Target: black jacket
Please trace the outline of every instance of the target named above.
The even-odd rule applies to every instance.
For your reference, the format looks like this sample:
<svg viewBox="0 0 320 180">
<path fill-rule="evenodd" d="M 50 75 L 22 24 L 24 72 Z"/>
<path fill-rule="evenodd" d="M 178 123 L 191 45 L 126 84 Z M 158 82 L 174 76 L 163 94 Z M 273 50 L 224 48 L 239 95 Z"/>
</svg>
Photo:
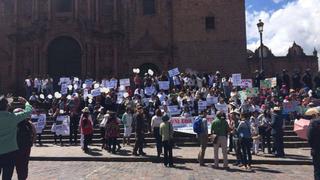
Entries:
<svg viewBox="0 0 320 180">
<path fill-rule="evenodd" d="M 273 113 L 271 119 L 272 119 L 271 124 L 272 129 L 271 134 L 274 135 L 282 135 L 283 133 L 283 118 L 281 114 Z"/>
<path fill-rule="evenodd" d="M 316 151 L 320 152 L 320 142 L 319 144 L 320 140 L 320 119 L 315 119 L 317 120 L 311 120 L 311 122 L 308 129 L 308 141 L 312 149 Z"/>
</svg>

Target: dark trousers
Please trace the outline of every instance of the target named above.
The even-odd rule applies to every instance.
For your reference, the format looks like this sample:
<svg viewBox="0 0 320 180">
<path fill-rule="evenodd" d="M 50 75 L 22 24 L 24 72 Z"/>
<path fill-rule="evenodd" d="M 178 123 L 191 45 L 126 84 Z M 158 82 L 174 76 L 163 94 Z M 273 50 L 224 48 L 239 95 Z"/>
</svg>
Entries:
<svg viewBox="0 0 320 180">
<path fill-rule="evenodd" d="M 233 142 L 232 144 L 233 140 L 233 134 L 230 134 L 229 137 L 229 143 L 230 141 L 229 146 L 229 152 L 233 152 L 232 151 L 234 147 L 233 146 Z"/>
<path fill-rule="evenodd" d="M 143 146 L 144 138 L 144 134 L 140 133 L 136 133 L 136 137 L 135 144 L 133 152 L 136 153 L 137 153 L 138 150 L 140 154 L 143 153 Z"/>
<path fill-rule="evenodd" d="M 12 178 L 13 173 L 15 164 L 16 156 L 17 152 L 16 151 L 12 152 L 0 155 L 0 176 L 2 171 L 2 180 L 11 180 Z"/>
<path fill-rule="evenodd" d="M 18 180 L 26 180 L 28 176 L 28 167 L 30 155 L 31 150 L 31 146 L 30 148 L 26 148 L 20 149 L 17 151 L 16 162 L 16 170 L 18 178 Z"/>
<path fill-rule="evenodd" d="M 54 142 L 56 145 L 58 136 L 61 144 L 62 145 L 63 144 L 62 139 L 62 135 L 58 135 L 54 134 Z"/>
<path fill-rule="evenodd" d="M 42 136 L 41 135 L 43 134 L 39 133 L 41 134 L 37 134 L 37 137 L 39 145 L 42 145 L 41 138 L 42 140 Z"/>
<path fill-rule="evenodd" d="M 172 148 L 172 142 L 168 141 L 163 141 L 164 153 L 164 164 L 166 167 L 169 163 L 169 165 L 173 165 L 173 161 Z"/>
<path fill-rule="evenodd" d="M 70 131 L 69 142 L 72 143 L 72 142 L 76 144 L 77 142 L 78 133 L 79 123 L 78 125 L 79 120 L 78 116 L 73 116 L 71 117 L 70 126 Z"/>
<path fill-rule="evenodd" d="M 249 165 L 251 165 L 252 161 L 252 156 L 251 151 L 252 143 L 250 138 L 241 138 L 241 142 L 242 156 L 242 164 L 246 166 Z"/>
<path fill-rule="evenodd" d="M 273 150 L 276 156 L 281 157 L 285 155 L 284 152 L 284 148 L 283 135 L 281 134 L 275 134 L 271 135 L 273 136 Z"/>
<path fill-rule="evenodd" d="M 320 151 L 312 150 L 313 163 L 314 167 L 314 179 L 316 180 L 320 180 Z"/>
<path fill-rule="evenodd" d="M 113 151 L 111 152 L 114 153 L 116 152 L 117 141 L 117 138 L 115 137 L 109 137 L 108 139 L 109 141 L 108 142 L 109 150 Z"/>
<path fill-rule="evenodd" d="M 156 140 L 157 154 L 157 155 L 159 158 L 162 152 L 162 137 L 160 136 L 159 129 L 160 128 L 156 127 L 153 129 L 154 136 Z"/>
<path fill-rule="evenodd" d="M 268 130 L 267 127 L 265 127 L 261 126 L 260 128 L 259 126 L 259 133 L 261 137 L 261 147 L 263 151 L 264 152 L 265 152 L 265 148 L 267 148 L 269 154 L 270 152 L 271 154 L 271 129 Z"/>
<path fill-rule="evenodd" d="M 92 134 L 87 134 L 89 135 L 84 135 L 84 150 L 88 150 L 88 146 L 91 142 L 92 136 Z"/>
</svg>

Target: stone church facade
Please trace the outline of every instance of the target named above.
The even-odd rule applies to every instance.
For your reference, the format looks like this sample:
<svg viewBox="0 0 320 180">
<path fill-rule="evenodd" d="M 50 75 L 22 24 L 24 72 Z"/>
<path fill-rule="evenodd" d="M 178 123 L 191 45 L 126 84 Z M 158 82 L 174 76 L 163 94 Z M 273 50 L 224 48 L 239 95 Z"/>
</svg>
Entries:
<svg viewBox="0 0 320 180">
<path fill-rule="evenodd" d="M 245 0 L 117 0 L 0 0 L 0 89 L 7 91 L 21 88 L 27 74 L 34 76 L 44 76 L 48 74 L 53 77 L 68 76 L 76 76 L 83 77 L 87 75 L 98 79 L 106 76 L 129 77 L 133 68 L 140 67 L 143 71 L 149 68 L 159 72 L 178 67 L 183 71 L 188 68 L 200 71 L 212 72 L 218 70 L 228 73 L 247 69 L 246 62 L 247 57 L 246 46 L 245 19 Z"/>
</svg>

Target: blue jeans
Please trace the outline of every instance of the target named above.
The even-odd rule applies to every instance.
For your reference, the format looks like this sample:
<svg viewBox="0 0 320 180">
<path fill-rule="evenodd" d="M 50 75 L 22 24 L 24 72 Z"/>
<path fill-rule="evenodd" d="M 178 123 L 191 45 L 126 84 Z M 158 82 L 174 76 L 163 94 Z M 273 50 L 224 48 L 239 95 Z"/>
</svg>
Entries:
<svg viewBox="0 0 320 180">
<path fill-rule="evenodd" d="M 249 165 L 251 165 L 252 161 L 252 156 L 251 151 L 252 143 L 251 138 L 241 138 L 241 142 L 242 156 L 242 164 L 246 166 Z"/>
</svg>

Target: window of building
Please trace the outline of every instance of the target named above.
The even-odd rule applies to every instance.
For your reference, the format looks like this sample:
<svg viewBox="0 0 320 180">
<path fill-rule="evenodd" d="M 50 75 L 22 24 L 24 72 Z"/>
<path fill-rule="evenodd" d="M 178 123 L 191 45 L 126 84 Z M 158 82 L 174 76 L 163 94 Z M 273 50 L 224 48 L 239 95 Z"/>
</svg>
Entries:
<svg viewBox="0 0 320 180">
<path fill-rule="evenodd" d="M 56 4 L 56 11 L 61 13 L 70 12 L 72 11 L 72 0 L 55 0 Z"/>
<path fill-rule="evenodd" d="M 211 30 L 215 29 L 215 17 L 211 16 L 207 17 L 205 19 L 206 30 Z"/>
<path fill-rule="evenodd" d="M 154 15 L 156 12 L 155 4 L 155 0 L 143 0 L 143 14 L 146 15 Z"/>
</svg>

